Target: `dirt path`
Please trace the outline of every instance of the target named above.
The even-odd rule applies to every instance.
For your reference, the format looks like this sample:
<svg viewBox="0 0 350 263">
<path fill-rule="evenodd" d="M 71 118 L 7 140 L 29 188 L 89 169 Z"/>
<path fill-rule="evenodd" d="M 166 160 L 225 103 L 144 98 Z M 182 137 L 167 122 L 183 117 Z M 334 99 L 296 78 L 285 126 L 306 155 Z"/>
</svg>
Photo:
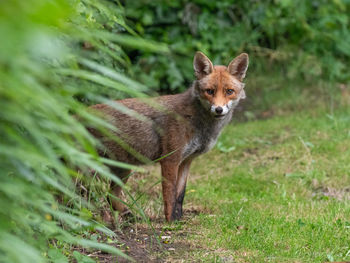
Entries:
<svg viewBox="0 0 350 263">
<path fill-rule="evenodd" d="M 192 252 L 202 248 L 198 244 L 194 244 L 188 237 L 193 234 L 188 226 L 196 224 L 194 217 L 201 212 L 194 208 L 185 210 L 185 215 L 183 220 L 177 223 L 171 224 L 166 224 L 162 218 L 153 219 L 151 225 L 144 223 L 140 223 L 130 224 L 115 232 L 117 237 L 112 243 L 108 244 L 115 246 L 127 255 L 133 258 L 137 262 L 183 262 L 185 255 L 188 255 Z M 104 263 L 111 262 L 131 262 L 126 259 L 121 257 L 101 252 L 93 254 L 93 258 L 98 262 Z"/>
</svg>

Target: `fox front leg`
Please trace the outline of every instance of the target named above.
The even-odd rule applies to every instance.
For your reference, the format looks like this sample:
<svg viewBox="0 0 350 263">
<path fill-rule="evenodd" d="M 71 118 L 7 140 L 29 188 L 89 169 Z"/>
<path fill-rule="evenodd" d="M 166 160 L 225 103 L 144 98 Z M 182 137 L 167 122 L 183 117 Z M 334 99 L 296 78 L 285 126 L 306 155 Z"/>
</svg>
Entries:
<svg viewBox="0 0 350 263">
<path fill-rule="evenodd" d="M 162 162 L 161 164 L 162 176 L 162 189 L 163 193 L 164 211 L 165 217 L 168 222 L 174 221 L 176 218 L 175 214 L 176 194 L 176 181 L 178 173 L 179 166 L 178 163 L 172 162 Z"/>
<path fill-rule="evenodd" d="M 111 192 L 114 197 L 111 197 L 110 199 L 112 206 L 115 211 L 119 211 L 122 216 L 129 216 L 131 215 L 131 211 L 125 205 L 122 200 L 123 198 L 123 191 L 121 186 L 112 181 L 111 184 Z M 124 184 L 126 184 L 130 175 L 131 171 L 130 170 L 126 170 L 115 167 L 110 167 L 111 171 L 113 172 L 115 176 L 117 176 L 121 179 Z"/>
<path fill-rule="evenodd" d="M 175 219 L 179 219 L 183 216 L 183 211 L 182 207 L 186 189 L 186 185 L 189 173 L 190 166 L 192 161 L 193 160 L 189 159 L 184 161 L 183 161 L 179 167 L 176 185 L 176 194 L 175 215 Z"/>
</svg>

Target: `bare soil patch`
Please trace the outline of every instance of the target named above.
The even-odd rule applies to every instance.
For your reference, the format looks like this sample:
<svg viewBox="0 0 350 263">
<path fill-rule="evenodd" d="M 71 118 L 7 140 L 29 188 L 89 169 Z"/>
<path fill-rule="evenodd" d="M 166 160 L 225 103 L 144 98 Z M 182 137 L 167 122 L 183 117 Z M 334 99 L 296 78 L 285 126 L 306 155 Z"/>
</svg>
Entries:
<svg viewBox="0 0 350 263">
<path fill-rule="evenodd" d="M 185 255 L 189 255 L 192 252 L 203 248 L 199 245 L 192 242 L 187 237 L 194 234 L 187 226 L 196 224 L 195 216 L 202 212 L 201 209 L 193 207 L 194 208 L 184 209 L 184 217 L 181 221 L 171 224 L 166 223 L 162 217 L 155 218 L 151 219 L 151 224 L 143 223 L 130 223 L 115 232 L 116 236 L 115 240 L 108 240 L 104 238 L 99 239 L 101 243 L 107 243 L 119 249 L 124 253 L 134 259 L 135 262 L 181 262 L 185 259 Z M 81 253 L 87 255 L 100 263 L 115 262 L 129 262 L 131 261 L 122 257 L 102 252 L 103 251 L 96 251 L 90 254 L 84 250 L 76 249 Z"/>
</svg>

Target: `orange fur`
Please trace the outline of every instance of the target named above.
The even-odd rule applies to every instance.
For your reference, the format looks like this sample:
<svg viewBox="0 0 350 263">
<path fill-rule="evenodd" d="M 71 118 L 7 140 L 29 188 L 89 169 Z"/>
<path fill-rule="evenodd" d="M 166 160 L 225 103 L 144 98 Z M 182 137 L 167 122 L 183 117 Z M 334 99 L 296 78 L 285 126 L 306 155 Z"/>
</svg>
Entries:
<svg viewBox="0 0 350 263">
<path fill-rule="evenodd" d="M 222 106 L 226 105 L 229 101 L 237 98 L 237 94 L 241 91 L 238 80 L 236 85 L 232 83 L 232 76 L 227 72 L 227 67 L 223 66 L 214 66 L 214 72 L 207 77 L 205 88 L 211 88 L 215 89 L 215 93 L 213 97 L 204 92 L 202 93 L 203 98 L 209 101 L 211 105 Z M 231 95 L 227 95 L 226 92 L 228 89 L 232 89 L 235 91 Z"/>
</svg>

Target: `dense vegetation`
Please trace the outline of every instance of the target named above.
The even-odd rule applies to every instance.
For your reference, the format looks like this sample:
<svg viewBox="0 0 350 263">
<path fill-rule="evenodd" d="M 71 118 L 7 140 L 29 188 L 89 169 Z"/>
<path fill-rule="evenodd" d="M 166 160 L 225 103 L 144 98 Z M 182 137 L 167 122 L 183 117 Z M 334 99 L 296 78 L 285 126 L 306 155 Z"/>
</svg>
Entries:
<svg viewBox="0 0 350 263">
<path fill-rule="evenodd" d="M 1 1 L 0 6 L 0 103 L 0 179 L 0 262 L 42 262 L 48 259 L 54 260 L 65 260 L 58 250 L 67 244 L 98 248 L 113 253 L 120 253 L 116 248 L 83 238 L 81 234 L 88 230 L 99 230 L 110 236 L 115 234 L 91 218 L 93 209 L 90 199 L 106 198 L 106 191 L 97 191 L 87 200 L 80 197 L 79 181 L 89 182 L 93 179 L 88 176 L 90 170 L 96 170 L 102 178 L 118 181 L 105 166 L 105 160 L 97 156 L 95 148 L 98 144 L 87 132 L 82 124 L 86 121 L 92 126 L 101 127 L 107 125 L 87 112 L 82 102 L 86 104 L 106 101 L 107 97 L 142 96 L 148 89 L 127 78 L 124 72 L 130 67 L 130 61 L 120 46 L 128 46 L 141 49 L 166 51 L 165 47 L 150 43 L 131 35 L 133 31 L 124 24 L 122 7 L 116 3 L 90 0 L 76 1 L 65 0 L 47 1 L 35 0 Z M 109 161 L 109 164 L 120 166 L 121 164 Z M 129 34 L 117 34 L 128 30 Z"/>
<path fill-rule="evenodd" d="M 84 127 L 85 123 L 103 129 L 108 125 L 87 112 L 85 106 L 118 98 L 153 95 L 157 92 L 164 93 L 183 91 L 193 79 L 192 58 L 195 51 L 202 50 L 216 63 L 226 63 L 241 51 L 250 52 L 251 66 L 249 70 L 250 94 L 250 107 L 254 112 L 247 111 L 246 119 L 251 120 L 259 116 L 286 110 L 293 111 L 302 107 L 321 105 L 333 109 L 341 96 L 333 92 L 335 86 L 342 83 L 344 92 L 349 79 L 350 40 L 349 21 L 350 4 L 349 0 L 281 1 L 228 1 L 144 1 L 60 0 L 45 1 L 37 0 L 0 1 L 0 142 L 0 262 L 36 262 L 55 261 L 66 262 L 73 259 L 81 263 L 91 260 L 78 252 L 62 255 L 61 251 L 71 251 L 78 247 L 89 247 L 117 254 L 121 253 L 118 249 L 90 239 L 92 233 L 99 231 L 105 239 L 114 238 L 115 234 L 104 226 L 95 204 L 102 200 L 107 205 L 106 181 L 120 181 L 109 172 L 105 164 L 120 166 L 126 165 L 101 158 L 95 153 L 99 143 L 87 133 Z M 93 179 L 95 190 L 84 196 L 84 185 L 91 185 Z M 98 184 L 95 177 L 86 176 L 93 170 L 99 173 Z M 299 178 L 299 170 L 287 178 Z M 348 226 L 342 217 L 340 224 Z M 342 166 L 344 174 L 348 166 Z M 222 149 L 227 149 L 223 141 Z"/>
<path fill-rule="evenodd" d="M 138 78 L 154 88 L 169 92 L 183 90 L 192 81 L 191 56 L 195 51 L 200 50 L 207 54 L 216 63 L 228 63 L 233 56 L 242 51 L 248 52 L 253 58 L 250 70 L 250 74 L 276 70 L 286 78 L 292 80 L 300 76 L 312 81 L 316 78 L 341 82 L 348 81 L 350 77 L 348 69 L 350 56 L 350 38 L 349 25 L 350 2 L 346 0 L 340 1 L 329 1 L 325 0 L 307 1 L 276 0 L 266 1 L 245 0 L 203 1 L 199 0 L 189 1 L 125 1 L 126 14 L 130 25 L 141 35 L 145 38 L 164 42 L 170 45 L 172 52 L 168 57 L 140 52 L 130 54 L 137 61 L 137 67 L 133 68 Z"/>
</svg>

